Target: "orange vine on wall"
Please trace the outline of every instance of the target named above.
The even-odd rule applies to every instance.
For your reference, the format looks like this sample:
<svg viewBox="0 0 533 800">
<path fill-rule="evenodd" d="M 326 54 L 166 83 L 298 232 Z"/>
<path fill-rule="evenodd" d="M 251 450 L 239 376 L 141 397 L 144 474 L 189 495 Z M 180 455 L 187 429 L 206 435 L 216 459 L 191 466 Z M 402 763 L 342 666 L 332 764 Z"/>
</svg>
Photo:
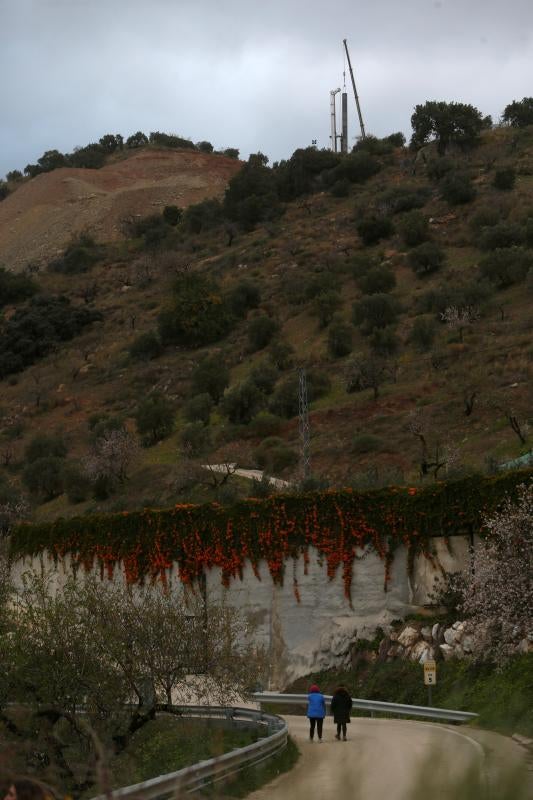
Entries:
<svg viewBox="0 0 533 800">
<path fill-rule="evenodd" d="M 168 572 L 177 566 L 180 580 L 189 585 L 212 567 L 221 568 L 223 585 L 240 576 L 246 563 L 250 563 L 257 578 L 259 562 L 266 561 L 273 583 L 282 583 L 287 560 L 303 556 L 305 573 L 308 565 L 308 547 L 314 547 L 325 560 L 328 579 L 332 579 L 341 567 L 346 598 L 350 599 L 354 560 L 374 551 L 384 563 L 384 587 L 386 591 L 396 548 L 404 544 L 408 551 L 408 562 L 411 566 L 417 553 L 431 554 L 431 537 L 481 532 L 483 515 L 496 509 L 507 494 L 514 494 L 518 485 L 532 478 L 533 469 L 488 478 L 476 476 L 453 482 L 435 484 L 424 489 L 392 487 L 375 491 L 331 490 L 300 495 L 274 496 L 265 500 L 250 499 L 228 507 L 217 505 L 180 505 L 164 510 L 147 509 L 136 512 L 62 519 L 47 524 L 19 526 L 13 533 L 10 544 L 12 557 L 31 555 L 47 551 L 57 560 L 70 555 L 73 565 L 89 569 L 96 565 L 110 578 L 120 563 L 128 582 L 135 583 L 148 578 L 165 580 Z M 294 595 L 299 599 L 299 587 L 293 572 Z"/>
</svg>

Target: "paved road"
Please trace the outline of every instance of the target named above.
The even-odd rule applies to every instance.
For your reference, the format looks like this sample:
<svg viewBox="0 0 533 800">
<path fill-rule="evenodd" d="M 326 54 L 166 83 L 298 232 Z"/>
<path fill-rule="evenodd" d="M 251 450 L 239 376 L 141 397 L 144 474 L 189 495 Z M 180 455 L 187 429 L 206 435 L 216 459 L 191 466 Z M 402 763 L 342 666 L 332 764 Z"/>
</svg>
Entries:
<svg viewBox="0 0 533 800">
<path fill-rule="evenodd" d="M 478 732 L 428 723 L 399 720 L 355 718 L 349 725 L 347 743 L 334 740 L 334 728 L 331 718 L 326 719 L 323 743 L 309 742 L 307 720 L 303 717 L 287 716 L 290 732 L 302 754 L 295 768 L 249 796 L 248 800 L 343 800 L 439 800 L 456 800 L 458 795 L 452 790 L 443 788 L 445 784 L 463 780 L 469 768 L 486 783 L 493 784 L 493 773 L 503 766 L 521 763 L 522 755 L 520 748 L 504 737 L 484 732 Z M 499 751 L 499 762 L 486 754 Z M 420 793 L 414 790 L 414 783 L 422 784 Z"/>
<path fill-rule="evenodd" d="M 204 469 L 219 473 L 227 473 L 228 471 L 232 474 L 252 480 L 261 481 L 264 473 L 260 470 L 250 469 L 245 469 L 237 468 L 235 463 L 229 464 L 218 464 L 202 465 Z M 267 481 L 277 489 L 285 489 L 291 486 L 290 482 L 276 477 L 267 476 Z"/>
</svg>

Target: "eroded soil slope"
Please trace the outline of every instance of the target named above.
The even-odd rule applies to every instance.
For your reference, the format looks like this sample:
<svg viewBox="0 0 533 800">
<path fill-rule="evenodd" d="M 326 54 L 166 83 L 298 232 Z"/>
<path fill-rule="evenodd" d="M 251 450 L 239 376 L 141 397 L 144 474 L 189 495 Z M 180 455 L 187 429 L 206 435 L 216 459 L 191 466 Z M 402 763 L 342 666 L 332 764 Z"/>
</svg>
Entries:
<svg viewBox="0 0 533 800">
<path fill-rule="evenodd" d="M 150 148 L 97 170 L 64 168 L 40 175 L 23 185 L 0 205 L 0 263 L 20 272 L 29 262 L 45 262 L 61 253 L 72 236 L 82 231 L 88 231 L 99 241 L 112 241 L 122 237 L 122 220 L 133 215 L 145 215 L 161 211 L 165 205 L 173 204 L 182 207 L 208 198 L 221 196 L 229 180 L 240 167 L 240 162 L 226 157 L 188 151 L 154 150 Z"/>
</svg>

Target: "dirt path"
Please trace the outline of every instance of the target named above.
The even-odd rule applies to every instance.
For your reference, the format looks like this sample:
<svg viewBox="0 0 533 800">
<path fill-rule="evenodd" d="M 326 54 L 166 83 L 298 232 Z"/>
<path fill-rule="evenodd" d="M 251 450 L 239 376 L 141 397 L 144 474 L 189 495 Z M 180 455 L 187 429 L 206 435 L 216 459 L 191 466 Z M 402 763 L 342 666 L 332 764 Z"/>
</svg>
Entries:
<svg viewBox="0 0 533 800">
<path fill-rule="evenodd" d="M 455 793 L 448 794 L 442 787 L 448 781 L 459 781 L 470 768 L 491 783 L 491 765 L 485 755 L 501 745 L 504 751 L 501 761 L 507 765 L 520 762 L 522 755 L 519 748 L 506 738 L 483 732 L 468 733 L 458 728 L 403 720 L 353 719 L 348 730 L 348 739 L 346 743 L 334 739 L 334 727 L 330 718 L 325 720 L 324 741 L 310 743 L 308 739 L 308 724 L 305 717 L 287 717 L 291 734 L 302 753 L 295 768 L 249 796 L 247 800 L 325 800 L 348 797 L 352 800 L 418 800 L 427 797 L 443 800 L 455 798 Z M 412 789 L 418 782 L 420 794 Z"/>
</svg>

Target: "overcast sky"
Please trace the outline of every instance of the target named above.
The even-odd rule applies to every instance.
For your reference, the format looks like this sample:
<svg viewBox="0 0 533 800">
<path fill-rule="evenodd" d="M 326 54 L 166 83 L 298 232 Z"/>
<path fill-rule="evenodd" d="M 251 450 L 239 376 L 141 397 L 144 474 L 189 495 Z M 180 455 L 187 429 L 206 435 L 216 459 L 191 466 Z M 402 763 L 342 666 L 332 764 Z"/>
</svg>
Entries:
<svg viewBox="0 0 533 800">
<path fill-rule="evenodd" d="M 127 136 L 138 130 L 172 132 L 196 140 L 208 139 L 217 147 L 239 147 L 242 156 L 260 150 L 276 161 L 317 138 L 319 146 L 329 146 L 329 91 L 343 84 L 342 38 L 348 39 L 367 131 L 380 136 L 400 129 L 409 135 L 413 106 L 430 98 L 471 102 L 497 119 L 508 101 L 533 95 L 533 0 L 305 0 L 82 0 L 0 0 L 0 175 L 35 161 L 47 148 L 68 151 L 115 131 Z M 356 136 L 355 113 L 350 90 L 350 137 Z"/>
</svg>

